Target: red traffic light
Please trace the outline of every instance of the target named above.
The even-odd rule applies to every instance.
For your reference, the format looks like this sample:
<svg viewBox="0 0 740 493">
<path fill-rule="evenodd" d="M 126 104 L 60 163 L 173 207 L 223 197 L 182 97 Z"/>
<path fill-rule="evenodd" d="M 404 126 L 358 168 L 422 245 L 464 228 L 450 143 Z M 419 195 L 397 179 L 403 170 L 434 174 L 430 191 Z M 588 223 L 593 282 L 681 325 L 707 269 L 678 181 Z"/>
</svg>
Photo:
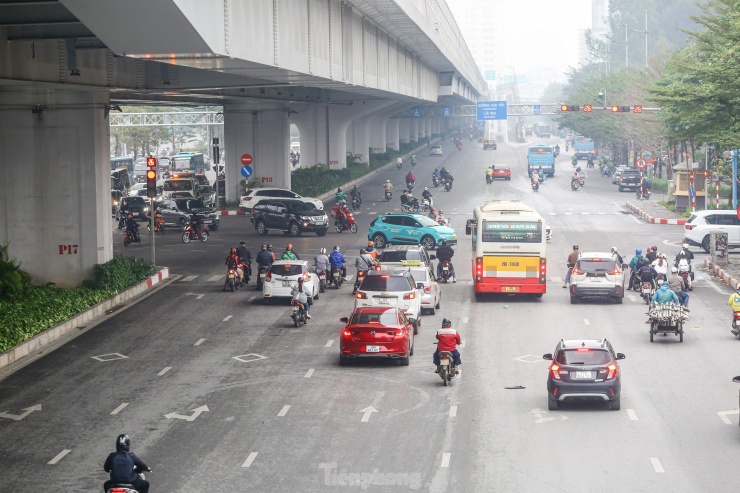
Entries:
<svg viewBox="0 0 740 493">
<path fill-rule="evenodd" d="M 564 112 L 569 111 L 580 111 L 580 106 L 578 105 L 561 105 L 560 109 Z"/>
<path fill-rule="evenodd" d="M 157 164 L 157 158 L 153 157 L 149 156 L 146 161 L 147 167 L 152 168 L 156 168 Z"/>
<path fill-rule="evenodd" d="M 613 106 L 612 105 L 611 110 L 613 113 L 622 112 L 630 112 L 631 110 L 632 109 L 628 106 Z"/>
<path fill-rule="evenodd" d="M 593 110 L 593 109 L 591 104 L 584 104 L 583 111 L 586 112 L 592 112 Z"/>
</svg>

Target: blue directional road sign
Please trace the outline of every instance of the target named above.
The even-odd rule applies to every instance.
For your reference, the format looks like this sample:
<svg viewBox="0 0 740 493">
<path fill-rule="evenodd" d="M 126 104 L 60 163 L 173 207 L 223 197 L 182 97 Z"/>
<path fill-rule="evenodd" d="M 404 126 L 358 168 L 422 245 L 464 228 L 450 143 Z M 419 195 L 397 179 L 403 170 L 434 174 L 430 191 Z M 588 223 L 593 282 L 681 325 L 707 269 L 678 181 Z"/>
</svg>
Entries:
<svg viewBox="0 0 740 493">
<path fill-rule="evenodd" d="M 533 114 L 538 115 L 541 113 L 541 106 L 539 105 L 534 105 L 533 108 Z"/>
<path fill-rule="evenodd" d="M 507 120 L 507 101 L 485 101 L 477 103 L 477 120 Z"/>
<path fill-rule="evenodd" d="M 241 171 L 241 175 L 246 178 L 249 178 L 253 173 L 253 168 L 250 166 L 242 166 Z"/>
<path fill-rule="evenodd" d="M 443 110 L 443 115 L 444 117 L 448 117 L 451 116 L 451 108 L 449 107 L 444 107 Z"/>
</svg>

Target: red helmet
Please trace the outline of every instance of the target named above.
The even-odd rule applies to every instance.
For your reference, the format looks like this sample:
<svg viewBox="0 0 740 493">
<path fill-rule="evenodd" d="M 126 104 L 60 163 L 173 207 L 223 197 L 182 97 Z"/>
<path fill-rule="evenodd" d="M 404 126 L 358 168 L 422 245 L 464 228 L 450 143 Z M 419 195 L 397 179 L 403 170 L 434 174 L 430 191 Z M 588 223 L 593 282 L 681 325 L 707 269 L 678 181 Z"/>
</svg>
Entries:
<svg viewBox="0 0 740 493">
<path fill-rule="evenodd" d="M 286 250 L 291 250 L 293 246 L 291 245 L 293 244 L 288 243 L 286 246 Z"/>
</svg>

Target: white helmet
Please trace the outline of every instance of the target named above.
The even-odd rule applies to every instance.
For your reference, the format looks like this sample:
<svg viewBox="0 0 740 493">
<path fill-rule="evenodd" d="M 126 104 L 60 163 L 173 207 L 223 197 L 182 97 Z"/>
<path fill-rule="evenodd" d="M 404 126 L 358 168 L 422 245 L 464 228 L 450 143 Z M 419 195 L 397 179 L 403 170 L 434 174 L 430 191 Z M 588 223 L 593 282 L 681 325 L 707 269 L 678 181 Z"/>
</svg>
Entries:
<svg viewBox="0 0 740 493">
<path fill-rule="evenodd" d="M 326 248 L 322 247 L 320 250 L 320 254 L 325 255 L 326 253 Z"/>
<path fill-rule="evenodd" d="M 678 271 L 677 266 L 676 268 L 675 266 L 671 268 L 671 272 L 673 273 L 677 273 Z"/>
<path fill-rule="evenodd" d="M 685 249 L 688 249 L 689 248 L 689 244 L 687 243 L 683 243 L 682 247 Z"/>
</svg>

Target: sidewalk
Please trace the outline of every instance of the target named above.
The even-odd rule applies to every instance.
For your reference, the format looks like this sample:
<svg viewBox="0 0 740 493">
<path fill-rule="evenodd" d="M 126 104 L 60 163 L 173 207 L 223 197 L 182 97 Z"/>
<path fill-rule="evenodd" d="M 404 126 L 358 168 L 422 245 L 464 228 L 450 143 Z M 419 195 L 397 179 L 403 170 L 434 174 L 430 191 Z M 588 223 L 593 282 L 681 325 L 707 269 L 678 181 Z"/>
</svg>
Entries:
<svg viewBox="0 0 740 493">
<path fill-rule="evenodd" d="M 734 290 L 737 290 L 740 285 L 740 264 L 734 263 L 730 263 L 720 266 L 712 262 L 709 256 L 704 259 L 703 266 L 713 275 L 719 277 L 722 282 L 726 284 Z"/>
<path fill-rule="evenodd" d="M 626 206 L 636 214 L 641 217 L 647 222 L 654 224 L 685 225 L 688 219 L 675 212 L 670 211 L 656 201 L 664 199 L 661 195 L 655 194 L 653 196 L 654 200 L 627 202 Z"/>
</svg>

